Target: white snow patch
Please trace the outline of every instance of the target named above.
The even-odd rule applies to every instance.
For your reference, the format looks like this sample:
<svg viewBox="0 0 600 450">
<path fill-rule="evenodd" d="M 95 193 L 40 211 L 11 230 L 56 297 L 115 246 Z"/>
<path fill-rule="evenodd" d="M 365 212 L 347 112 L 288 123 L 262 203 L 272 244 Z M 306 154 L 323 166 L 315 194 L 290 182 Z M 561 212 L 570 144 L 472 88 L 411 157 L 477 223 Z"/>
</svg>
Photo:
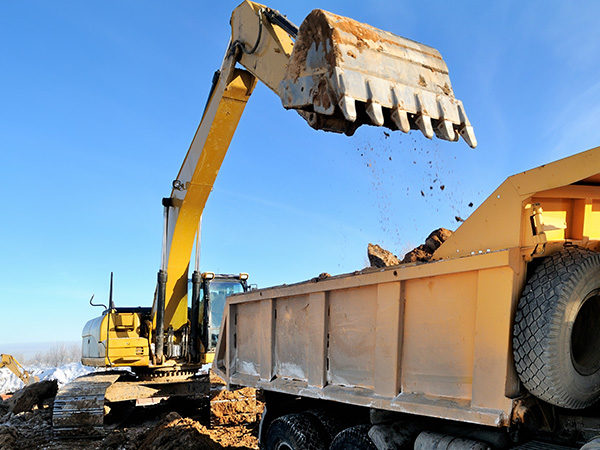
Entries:
<svg viewBox="0 0 600 450">
<path fill-rule="evenodd" d="M 204 375 L 208 374 L 212 366 L 212 363 L 206 363 L 205 365 L 204 363 L 200 369 L 199 368 L 195 375 Z"/>
<path fill-rule="evenodd" d="M 49 380 L 56 379 L 60 387 L 78 377 L 96 370 L 96 369 L 82 365 L 80 362 L 71 362 L 58 367 L 51 367 L 29 366 L 25 367 L 31 374 L 37 376 L 42 380 Z M 5 393 L 14 392 L 22 388 L 25 384 L 7 368 L 2 368 L 0 371 L 0 394 Z"/>
</svg>

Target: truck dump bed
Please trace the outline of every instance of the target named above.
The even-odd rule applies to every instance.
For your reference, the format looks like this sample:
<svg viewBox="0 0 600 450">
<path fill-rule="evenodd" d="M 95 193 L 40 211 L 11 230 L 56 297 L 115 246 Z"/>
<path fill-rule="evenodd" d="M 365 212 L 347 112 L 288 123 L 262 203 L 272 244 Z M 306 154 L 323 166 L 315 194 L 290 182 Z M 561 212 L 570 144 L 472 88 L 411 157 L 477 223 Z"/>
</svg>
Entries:
<svg viewBox="0 0 600 450">
<path fill-rule="evenodd" d="M 507 250 L 448 261 L 374 270 L 333 277 L 325 280 L 261 290 L 229 298 L 217 366 L 228 383 L 378 408 L 499 426 L 507 421 L 511 410 L 511 402 L 504 393 L 516 383 L 516 375 L 510 369 L 510 342 L 511 301 L 522 279 L 519 251 Z"/>
<path fill-rule="evenodd" d="M 600 176 L 600 147 L 508 178 L 436 252 L 438 261 L 364 270 L 355 273 L 253 291 L 228 298 L 214 368 L 231 386 L 250 386 L 267 390 L 376 408 L 494 426 L 505 426 L 510 424 L 514 397 L 521 392 L 512 357 L 511 337 L 514 311 L 526 278 L 527 263 L 536 257 L 550 254 L 566 242 L 595 249 L 600 235 Z"/>
</svg>

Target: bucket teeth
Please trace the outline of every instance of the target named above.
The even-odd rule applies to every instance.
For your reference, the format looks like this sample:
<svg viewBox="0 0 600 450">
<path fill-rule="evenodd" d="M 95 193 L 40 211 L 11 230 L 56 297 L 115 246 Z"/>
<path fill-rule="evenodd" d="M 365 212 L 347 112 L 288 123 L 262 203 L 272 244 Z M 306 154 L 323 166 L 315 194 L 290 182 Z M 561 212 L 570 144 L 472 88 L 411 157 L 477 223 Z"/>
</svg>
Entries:
<svg viewBox="0 0 600 450">
<path fill-rule="evenodd" d="M 470 146 L 476 145 L 474 134 L 461 102 L 454 96 L 447 66 L 439 52 L 433 48 L 353 20 L 321 10 L 313 10 L 300 26 L 285 73 L 277 88 L 284 108 L 297 110 L 313 128 L 350 134 L 363 125 L 382 126 L 407 133 L 418 128 L 429 139 L 436 137 L 455 142 L 461 135 Z"/>
<path fill-rule="evenodd" d="M 473 128 L 470 123 L 467 117 L 463 107 L 462 102 L 458 102 L 457 108 L 461 125 L 459 129 L 460 134 L 468 145 L 472 148 L 475 148 L 477 145 L 477 140 L 475 136 Z"/>
<path fill-rule="evenodd" d="M 383 112 L 382 108 L 380 104 L 375 102 L 367 103 L 366 111 L 371 120 L 374 125 L 381 126 L 384 124 L 384 119 Z"/>
<path fill-rule="evenodd" d="M 456 141 L 456 134 L 452 122 L 445 120 L 441 120 L 435 130 L 436 136 L 442 139 L 452 141 Z"/>
<path fill-rule="evenodd" d="M 357 115 L 356 111 L 355 100 L 348 96 L 343 96 L 339 102 L 340 109 L 341 109 L 344 116 L 348 121 L 352 122 L 356 121 Z"/>
<path fill-rule="evenodd" d="M 469 125 L 465 125 L 459 130 L 460 134 L 468 145 L 472 148 L 475 148 L 477 145 L 477 140 L 474 133 L 473 127 Z"/>
<path fill-rule="evenodd" d="M 425 137 L 432 139 L 434 135 L 434 132 L 431 119 L 428 115 L 420 114 L 416 117 L 415 122 Z"/>
<path fill-rule="evenodd" d="M 407 133 L 411 130 L 407 112 L 398 108 L 397 108 L 392 111 L 391 116 L 393 122 L 402 132 Z"/>
</svg>

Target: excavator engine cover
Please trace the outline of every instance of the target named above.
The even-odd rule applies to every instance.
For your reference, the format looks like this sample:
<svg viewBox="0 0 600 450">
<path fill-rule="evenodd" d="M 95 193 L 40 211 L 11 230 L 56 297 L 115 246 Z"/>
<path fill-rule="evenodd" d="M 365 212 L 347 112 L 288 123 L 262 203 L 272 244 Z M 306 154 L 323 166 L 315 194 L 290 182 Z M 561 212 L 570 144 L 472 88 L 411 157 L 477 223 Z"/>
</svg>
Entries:
<svg viewBox="0 0 600 450">
<path fill-rule="evenodd" d="M 286 73 L 279 87 L 279 93 L 284 107 L 296 109 L 313 128 L 345 133 L 351 136 L 360 125 L 367 124 L 408 132 L 412 129 L 420 129 L 428 139 L 435 135 L 442 139 L 456 141 L 460 134 L 473 149 L 478 144 L 461 101 L 454 97 L 447 66 L 439 52 L 433 48 L 353 20 L 317 9 L 311 12 L 301 24 Z"/>
</svg>

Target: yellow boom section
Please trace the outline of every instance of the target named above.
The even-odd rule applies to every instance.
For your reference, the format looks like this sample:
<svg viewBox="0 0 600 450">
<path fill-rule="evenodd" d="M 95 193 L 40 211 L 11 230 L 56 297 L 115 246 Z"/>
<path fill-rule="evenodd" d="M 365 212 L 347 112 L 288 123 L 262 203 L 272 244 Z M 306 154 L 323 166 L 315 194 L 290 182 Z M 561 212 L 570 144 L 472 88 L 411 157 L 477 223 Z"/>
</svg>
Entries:
<svg viewBox="0 0 600 450">
<path fill-rule="evenodd" d="M 202 121 L 199 126 L 177 178 L 177 185 L 181 187 L 173 189 L 172 196 L 174 202 L 169 214 L 169 224 L 167 240 L 168 256 L 165 313 L 165 323 L 177 330 L 187 322 L 187 296 L 188 268 L 195 235 L 201 215 L 248 99 L 256 83 L 255 77 L 245 70 L 233 69 L 233 62 L 221 72 L 221 78 L 210 100 Z"/>
<path fill-rule="evenodd" d="M 0 354 L 0 368 L 6 367 L 27 385 L 39 381 L 39 378 L 36 376 L 32 376 L 28 371 L 24 369 L 21 365 L 12 355 L 6 354 Z"/>
</svg>

